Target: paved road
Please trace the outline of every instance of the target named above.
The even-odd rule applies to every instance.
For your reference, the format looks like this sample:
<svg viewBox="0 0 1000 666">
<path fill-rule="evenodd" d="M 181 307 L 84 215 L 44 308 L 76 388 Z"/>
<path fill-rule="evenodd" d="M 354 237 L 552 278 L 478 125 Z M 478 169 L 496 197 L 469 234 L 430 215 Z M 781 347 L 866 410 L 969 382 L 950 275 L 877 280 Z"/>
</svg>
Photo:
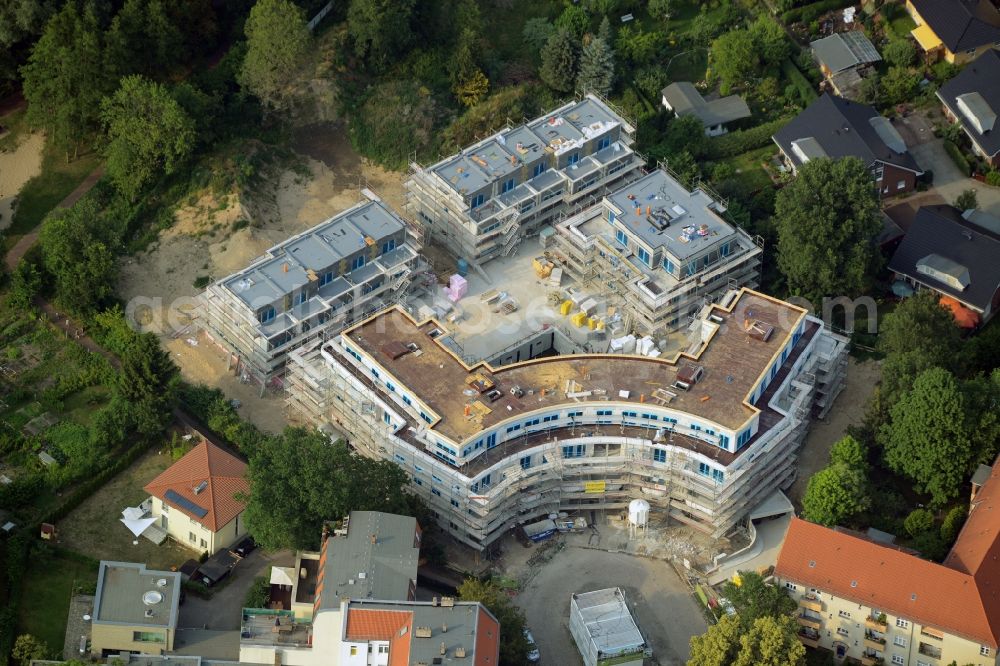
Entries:
<svg viewBox="0 0 1000 666">
<path fill-rule="evenodd" d="M 654 657 L 662 666 L 682 666 L 689 657 L 689 638 L 707 631 L 707 624 L 695 599 L 670 565 L 662 561 L 570 545 L 540 567 L 537 574 L 515 600 L 526 615 L 528 625 L 536 639 L 544 666 L 577 666 L 582 660 L 569 631 L 568 623 L 570 596 L 575 593 L 620 586 L 624 589 L 639 628 L 653 647 Z"/>
</svg>

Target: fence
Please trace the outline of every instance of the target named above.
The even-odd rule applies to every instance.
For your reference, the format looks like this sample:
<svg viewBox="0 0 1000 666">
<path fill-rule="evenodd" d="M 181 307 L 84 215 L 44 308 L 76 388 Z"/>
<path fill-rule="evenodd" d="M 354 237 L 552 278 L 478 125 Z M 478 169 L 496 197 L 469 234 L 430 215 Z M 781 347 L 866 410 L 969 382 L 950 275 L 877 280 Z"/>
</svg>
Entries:
<svg viewBox="0 0 1000 666">
<path fill-rule="evenodd" d="M 334 2 L 331 0 L 308 22 L 307 26 L 311 33 L 321 21 L 329 14 L 333 7 Z"/>
</svg>

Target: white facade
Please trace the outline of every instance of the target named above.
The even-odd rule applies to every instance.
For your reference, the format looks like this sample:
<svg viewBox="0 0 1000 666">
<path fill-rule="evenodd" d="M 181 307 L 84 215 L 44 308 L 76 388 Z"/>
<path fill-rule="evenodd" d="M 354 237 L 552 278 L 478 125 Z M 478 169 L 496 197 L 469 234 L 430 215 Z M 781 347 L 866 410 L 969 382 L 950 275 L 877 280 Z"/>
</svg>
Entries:
<svg viewBox="0 0 1000 666">
<path fill-rule="evenodd" d="M 170 506 L 158 497 L 151 496 L 151 516 L 156 519 L 155 525 L 164 531 L 177 543 L 198 552 L 206 552 L 211 555 L 230 546 L 247 534 L 242 512 L 231 521 L 214 532 L 199 521 Z"/>
</svg>

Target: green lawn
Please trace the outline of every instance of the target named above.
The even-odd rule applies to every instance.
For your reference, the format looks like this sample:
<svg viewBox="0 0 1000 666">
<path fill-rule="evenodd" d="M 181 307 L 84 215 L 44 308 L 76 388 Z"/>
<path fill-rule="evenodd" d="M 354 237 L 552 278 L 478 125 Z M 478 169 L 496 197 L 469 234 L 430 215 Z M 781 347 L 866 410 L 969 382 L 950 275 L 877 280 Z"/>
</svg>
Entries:
<svg viewBox="0 0 1000 666">
<path fill-rule="evenodd" d="M 683 81 L 696 82 L 704 80 L 707 68 L 708 52 L 704 47 L 674 55 L 672 60 L 668 59 L 669 67 L 666 72 L 670 81 Z"/>
<path fill-rule="evenodd" d="M 13 215 L 12 223 L 7 232 L 8 236 L 17 236 L 26 234 L 38 226 L 44 217 L 82 182 L 86 177 L 100 162 L 99 156 L 93 152 L 68 163 L 64 153 L 47 145 L 43 157 L 41 172 L 25 184 L 20 193 L 17 207 Z"/>
<path fill-rule="evenodd" d="M 742 154 L 726 161 L 734 166 L 737 171 L 735 178 L 741 181 L 748 191 L 755 191 L 773 186 L 770 178 L 761 166 L 761 162 L 766 161 L 776 150 L 774 146 L 765 146 L 765 147 Z"/>
<path fill-rule="evenodd" d="M 42 558 L 34 557 L 30 559 L 24 580 L 24 591 L 19 609 L 18 633 L 31 633 L 46 642 L 52 650 L 61 653 L 63 646 L 70 601 L 75 584 L 92 584 L 96 581 L 97 567 L 61 556 L 49 555 Z"/>
</svg>

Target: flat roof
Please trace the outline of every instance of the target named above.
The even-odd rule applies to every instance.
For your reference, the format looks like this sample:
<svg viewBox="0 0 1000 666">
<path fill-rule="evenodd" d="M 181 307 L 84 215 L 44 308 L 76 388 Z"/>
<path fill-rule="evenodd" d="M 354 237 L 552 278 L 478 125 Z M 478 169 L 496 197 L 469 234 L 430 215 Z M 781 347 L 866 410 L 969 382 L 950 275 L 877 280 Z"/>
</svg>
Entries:
<svg viewBox="0 0 1000 666">
<path fill-rule="evenodd" d="M 144 564 L 106 561 L 101 560 L 94 606 L 94 622 L 171 628 L 176 627 L 181 584 L 180 573 L 174 572 L 147 570 Z"/>
<path fill-rule="evenodd" d="M 643 242 L 654 250 L 663 247 L 672 255 L 682 260 L 700 253 L 707 247 L 736 234 L 735 229 L 718 215 L 713 208 L 721 205 L 701 189 L 690 191 L 664 171 L 658 169 L 609 195 L 607 199 L 619 212 L 618 220 Z M 658 228 L 665 223 L 669 225 L 664 228 Z"/>
<path fill-rule="evenodd" d="M 525 413 L 549 407 L 580 404 L 565 394 L 565 384 L 572 379 L 583 390 L 604 390 L 610 405 L 624 389 L 631 397 L 622 403 L 635 405 L 659 387 L 670 388 L 678 369 L 690 358 L 704 367 L 704 376 L 690 392 L 679 391 L 668 407 L 702 417 L 733 430 L 739 429 L 759 410 L 747 402 L 750 395 L 805 315 L 804 309 L 744 288 L 727 309 L 715 304 L 711 312 L 722 319 L 721 325 L 707 320 L 702 324 L 708 332 L 699 348 L 677 353 L 673 358 L 652 358 L 634 355 L 584 354 L 542 358 L 494 368 L 484 361 L 470 366 L 430 335 L 435 329 L 447 333 L 447 327 L 434 320 L 418 322 L 396 306 L 342 333 L 353 347 L 361 349 L 439 416 L 429 427 L 459 443 L 485 429 Z M 503 395 L 480 418 L 465 416 L 465 406 L 479 398 L 467 395 L 471 376 L 479 372 L 494 380 Z M 775 328 L 767 342 L 748 336 L 743 325 L 748 318 L 763 321 Z M 422 354 L 410 353 L 394 359 L 383 350 L 392 342 L 417 344 Z M 510 394 L 510 387 L 519 386 L 526 393 L 520 398 Z"/>
<path fill-rule="evenodd" d="M 411 582 L 416 580 L 420 546 L 415 545 L 415 535 L 418 530 L 416 518 L 387 513 L 368 511 L 352 511 L 349 517 L 346 535 L 330 534 L 323 545 L 326 557 L 323 567 L 323 585 L 320 601 L 321 608 L 339 608 L 342 597 L 361 599 L 406 600 Z"/>
<path fill-rule="evenodd" d="M 617 125 L 625 126 L 628 133 L 634 130 L 624 119 L 595 97 L 589 95 L 578 102 L 568 104 L 525 124 L 501 131 L 433 165 L 430 169 L 461 195 L 478 191 L 521 170 L 522 166 L 553 152 L 559 154 L 581 146 L 590 139 L 605 133 Z"/>
<path fill-rule="evenodd" d="M 320 272 L 337 265 L 339 261 L 366 249 L 368 245 L 366 237 L 375 241 L 400 232 L 405 228 L 404 222 L 378 198 L 358 204 L 315 226 L 269 249 L 264 256 L 244 269 L 221 280 L 221 284 L 249 306 L 254 307 L 277 300 L 310 282 L 309 271 Z"/>
<path fill-rule="evenodd" d="M 618 653 L 645 646 L 645 640 L 631 615 L 621 588 L 610 588 L 572 595 L 589 638 L 600 654 L 613 656 Z"/>
</svg>

